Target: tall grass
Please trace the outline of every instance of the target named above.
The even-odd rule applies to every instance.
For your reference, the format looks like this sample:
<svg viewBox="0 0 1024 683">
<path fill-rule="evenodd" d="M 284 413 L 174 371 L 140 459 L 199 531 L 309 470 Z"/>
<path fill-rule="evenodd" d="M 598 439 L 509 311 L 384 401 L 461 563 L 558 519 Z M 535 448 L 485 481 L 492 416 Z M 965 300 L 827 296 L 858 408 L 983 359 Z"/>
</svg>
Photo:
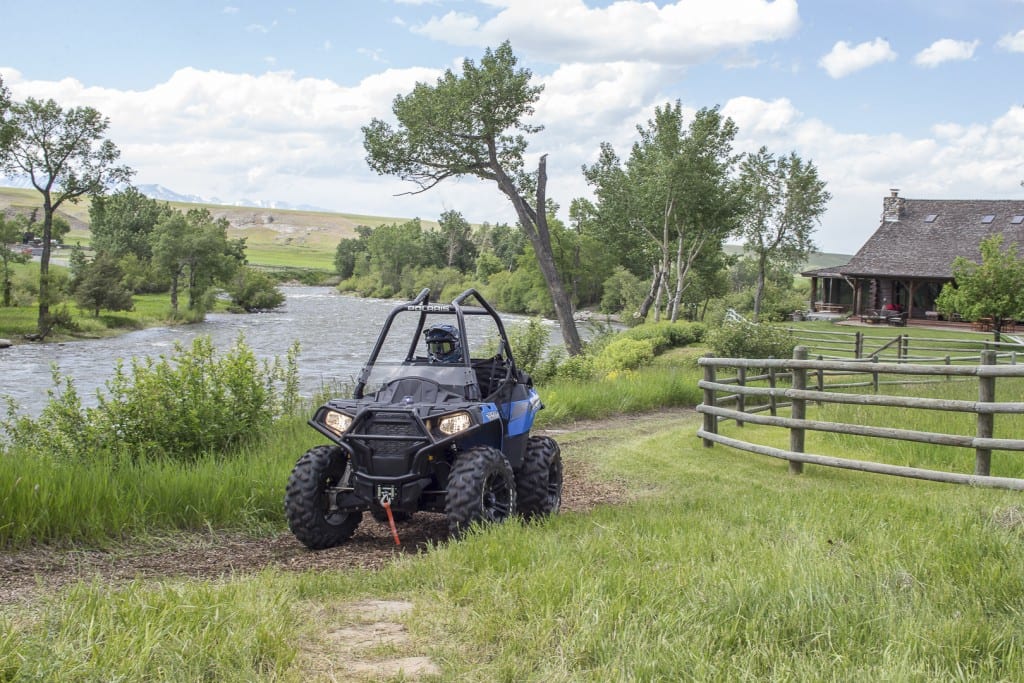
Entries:
<svg viewBox="0 0 1024 683">
<path fill-rule="evenodd" d="M 430 656 L 443 672 L 436 680 L 571 681 L 754 680 L 1021 680 L 1024 676 L 1024 634 L 1019 625 L 1024 606 L 1024 520 L 1018 494 L 895 479 L 814 467 L 798 478 L 788 474 L 784 463 L 722 448 L 704 449 L 694 434 L 699 420 L 692 416 L 644 419 L 631 426 L 560 436 L 568 468 L 587 466 L 596 477 L 616 478 L 633 492 L 633 503 L 565 514 L 536 524 L 504 524 L 399 560 L 381 572 L 325 571 L 293 575 L 272 571 L 215 582 L 138 581 L 115 587 L 87 583 L 46 599 L 31 612 L 6 612 L 0 626 L 0 677 L 9 680 L 198 680 L 252 681 L 347 680 L 347 649 L 345 606 L 364 598 L 392 598 L 413 601 L 415 610 L 401 619 L 412 637 L 407 645 L 372 650 L 375 656 Z"/>
</svg>

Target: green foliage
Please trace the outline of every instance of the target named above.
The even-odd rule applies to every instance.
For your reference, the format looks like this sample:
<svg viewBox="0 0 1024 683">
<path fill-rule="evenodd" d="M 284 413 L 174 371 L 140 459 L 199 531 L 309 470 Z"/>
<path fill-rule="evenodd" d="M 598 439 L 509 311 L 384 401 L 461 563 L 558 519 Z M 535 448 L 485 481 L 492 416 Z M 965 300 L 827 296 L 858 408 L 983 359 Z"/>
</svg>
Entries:
<svg viewBox="0 0 1024 683">
<path fill-rule="evenodd" d="M 788 358 L 792 356 L 795 341 L 790 333 L 782 327 L 766 323 L 757 323 L 725 320 L 705 335 L 705 342 L 715 356 L 733 358 Z"/>
<path fill-rule="evenodd" d="M 128 187 L 109 196 L 101 195 L 93 198 L 89 212 L 92 247 L 98 252 L 107 252 L 118 259 L 130 256 L 147 263 L 152 257 L 152 234 L 157 223 L 172 211 L 169 204 L 146 197 L 134 187 Z"/>
<path fill-rule="evenodd" d="M 538 372 L 546 352 L 550 336 L 550 332 L 538 318 L 533 318 L 525 323 L 513 326 L 507 329 L 510 344 L 517 366 L 529 374 L 533 375 Z M 539 380 L 539 376 L 534 379 Z"/>
<path fill-rule="evenodd" d="M 674 322 L 664 321 L 655 323 L 647 323 L 623 332 L 619 337 L 627 339 L 650 341 L 655 355 L 660 355 L 669 349 L 687 346 L 701 341 L 704 336 L 704 325 L 700 323 L 681 321 Z"/>
<path fill-rule="evenodd" d="M 93 458 L 113 453 L 131 460 L 154 457 L 190 461 L 207 452 L 224 452 L 263 436 L 278 417 L 292 413 L 298 401 L 297 344 L 291 348 L 285 361 L 259 362 L 240 336 L 230 351 L 218 358 L 208 337 L 198 337 L 188 350 L 178 344 L 172 357 L 133 359 L 129 370 L 119 361 L 112 378 L 106 382 L 107 394 L 99 393 L 97 407 L 84 408 L 70 379 L 54 374 L 54 386 L 64 386 L 62 391 L 50 390 L 50 402 L 38 419 L 17 415 L 14 406 L 9 407 L 7 419 L 0 425 L 7 434 L 9 448 L 24 456 L 64 459 Z"/>
<path fill-rule="evenodd" d="M 758 152 L 747 156 L 741 164 L 739 190 L 745 204 L 742 216 L 741 232 L 745 246 L 756 264 L 756 279 L 753 312 L 755 322 L 760 317 L 765 285 L 769 270 L 780 267 L 790 272 L 803 261 L 814 248 L 813 232 L 831 197 L 813 162 L 805 162 L 794 152 L 779 158 L 768 152 L 766 147 L 761 147 Z"/>
<path fill-rule="evenodd" d="M 20 244 L 25 227 L 24 217 L 7 218 L 0 213 L 0 287 L 2 306 L 7 307 L 14 305 L 13 282 L 14 265 L 26 263 L 30 258 L 19 250 L 12 250 L 9 245 Z"/>
<path fill-rule="evenodd" d="M 281 306 L 285 300 L 284 294 L 278 289 L 274 280 L 267 275 L 253 268 L 242 266 L 228 284 L 226 290 L 235 306 L 247 312 L 270 310 Z"/>
<path fill-rule="evenodd" d="M 651 363 L 655 355 L 655 343 L 650 339 L 633 339 L 621 337 L 612 341 L 602 349 L 594 361 L 599 370 L 606 372 L 633 370 Z"/>
<path fill-rule="evenodd" d="M 133 308 L 132 293 L 122 283 L 123 273 L 113 257 L 101 251 L 92 262 L 84 265 L 74 281 L 74 292 L 75 300 L 81 308 L 92 311 L 95 318 L 99 316 L 100 310 L 117 311 L 127 311 Z"/>
<path fill-rule="evenodd" d="M 1000 329 L 1003 322 L 1024 316 L 1024 260 L 1017 258 L 1017 244 L 1013 243 L 1003 248 L 1003 235 L 994 235 L 980 242 L 982 261 L 979 265 L 963 257 L 955 258 L 953 264 L 954 284 L 944 286 L 935 304 L 937 309 L 947 315 L 958 313 L 966 319 L 974 320 L 980 317 L 992 317 L 996 331 Z"/>
<path fill-rule="evenodd" d="M 648 286 L 639 278 L 623 266 L 617 266 L 611 276 L 606 279 L 603 284 L 600 306 L 601 312 L 611 314 L 621 314 L 622 323 L 629 325 L 634 325 L 642 323 L 637 313 L 647 293 Z"/>
</svg>

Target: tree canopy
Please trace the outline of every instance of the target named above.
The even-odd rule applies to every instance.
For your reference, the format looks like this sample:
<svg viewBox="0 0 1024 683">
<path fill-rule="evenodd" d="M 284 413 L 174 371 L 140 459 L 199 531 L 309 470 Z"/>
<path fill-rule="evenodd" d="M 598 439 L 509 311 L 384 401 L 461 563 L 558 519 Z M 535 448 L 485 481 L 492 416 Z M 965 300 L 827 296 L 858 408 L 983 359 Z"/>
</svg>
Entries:
<svg viewBox="0 0 1024 683">
<path fill-rule="evenodd" d="M 745 248 L 754 258 L 757 266 L 757 281 L 754 302 L 754 320 L 759 318 L 767 274 L 773 266 L 782 266 L 790 270 L 803 261 L 814 248 L 813 232 L 831 197 L 813 162 L 805 162 L 795 152 L 783 157 L 777 157 L 762 146 L 757 153 L 746 156 L 740 165 L 739 192 L 745 205 L 742 213 L 741 230 Z"/>
<path fill-rule="evenodd" d="M 651 305 L 660 316 L 659 300 L 667 294 L 670 280 L 675 280 L 670 307 L 672 320 L 677 319 L 683 294 L 690 283 L 689 272 L 702 262 L 715 260 L 727 236 L 735 230 L 739 207 L 730 178 L 737 159 L 731 149 L 737 126 L 715 108 L 698 110 L 687 127 L 680 101 L 656 108 L 654 118 L 638 128 L 639 140 L 633 145 L 629 158 L 622 163 L 609 143 L 603 143 L 598 161 L 583 170 L 587 181 L 594 188 L 597 204 L 593 207 L 594 225 L 605 243 L 612 245 L 622 257 L 622 264 L 638 276 L 653 275 L 650 291 L 640 305 L 637 315 L 642 321 Z"/>
<path fill-rule="evenodd" d="M 992 318 L 995 341 L 999 341 L 1001 329 L 1006 322 L 1024 316 L 1024 261 L 1017 257 L 1018 244 L 1012 243 L 1003 248 L 1004 235 L 994 235 L 980 242 L 981 260 L 980 264 L 958 255 L 953 262 L 954 283 L 945 285 L 935 303 L 936 309 L 947 315 L 957 313 L 970 320 L 986 317 Z"/>
<path fill-rule="evenodd" d="M 479 65 L 466 58 L 460 76 L 449 70 L 433 85 L 420 83 L 407 95 L 398 95 L 392 104 L 398 127 L 376 118 L 362 128 L 369 167 L 383 175 L 394 175 L 419 187 L 412 193 L 425 192 L 447 178 L 469 175 L 494 182 L 513 205 L 521 227 L 530 242 L 547 285 L 569 354 L 579 354 L 583 349 L 573 317 L 573 307 L 555 263 L 546 213 L 546 157 L 541 155 L 535 174 L 524 173 L 524 155 L 527 149 L 526 135 L 540 131 L 542 127 L 527 122 L 544 87 L 531 84 L 532 73 L 520 67 L 508 41 L 493 50 L 487 48 Z"/>
<path fill-rule="evenodd" d="M 49 266 L 55 212 L 65 201 L 75 203 L 83 196 L 101 194 L 108 188 L 128 181 L 133 172 L 129 167 L 115 164 L 121 154 L 112 141 L 102 138 L 109 125 L 109 120 L 92 107 L 78 107 L 65 110 L 54 100 L 43 101 L 29 98 L 24 102 L 11 102 L 0 138 L 0 172 L 27 177 L 43 198 L 43 249 L 40 260 L 38 329 L 42 336 L 49 330 Z"/>
</svg>

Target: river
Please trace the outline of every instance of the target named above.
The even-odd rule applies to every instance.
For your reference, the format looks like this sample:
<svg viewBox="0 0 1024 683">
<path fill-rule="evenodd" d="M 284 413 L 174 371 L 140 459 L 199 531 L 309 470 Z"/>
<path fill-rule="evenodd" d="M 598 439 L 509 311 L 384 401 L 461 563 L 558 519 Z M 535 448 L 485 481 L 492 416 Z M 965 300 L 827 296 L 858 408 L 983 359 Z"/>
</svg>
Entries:
<svg viewBox="0 0 1024 683">
<path fill-rule="evenodd" d="M 41 344 L 27 343 L 0 350 L 0 402 L 7 396 L 18 404 L 18 412 L 37 416 L 48 400 L 46 389 L 53 388 L 51 366 L 55 363 L 63 375 L 71 378 L 84 404 L 95 405 L 96 390 L 103 390 L 119 358 L 127 363 L 134 357 L 154 357 L 173 354 L 175 341 L 190 346 L 194 338 L 201 335 L 209 336 L 217 349 L 228 349 L 241 333 L 246 343 L 260 359 L 284 358 L 293 342 L 301 344 L 298 365 L 301 394 L 310 397 L 322 389 L 352 383 L 371 349 L 383 320 L 397 302 L 390 300 L 368 299 L 342 295 L 331 287 L 280 287 L 286 298 L 284 306 L 271 312 L 252 314 L 208 314 L 205 323 L 150 328 L 104 339 Z M 553 343 L 560 343 L 561 338 L 558 326 L 550 322 Z M 502 315 L 507 324 L 526 319 L 522 316 Z"/>
</svg>

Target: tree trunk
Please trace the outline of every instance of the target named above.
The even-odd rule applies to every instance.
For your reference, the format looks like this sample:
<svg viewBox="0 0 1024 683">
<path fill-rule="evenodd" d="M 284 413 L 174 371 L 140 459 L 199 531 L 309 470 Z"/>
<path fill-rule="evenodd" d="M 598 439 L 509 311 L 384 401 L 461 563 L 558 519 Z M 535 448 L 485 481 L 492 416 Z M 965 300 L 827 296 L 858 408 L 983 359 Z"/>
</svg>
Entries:
<svg viewBox="0 0 1024 683">
<path fill-rule="evenodd" d="M 43 193 L 44 205 L 43 238 L 42 252 L 40 258 L 39 299 L 37 323 L 37 333 L 43 337 L 48 333 L 50 326 L 50 314 L 49 301 L 50 295 L 49 266 L 51 251 L 51 240 L 53 216 L 55 208 L 52 204 L 50 195 L 47 190 Z"/>
<path fill-rule="evenodd" d="M 757 278 L 756 283 L 753 314 L 753 322 L 759 322 L 760 311 L 765 288 L 766 274 L 766 264 L 764 255 L 762 254 L 759 259 Z"/>
<path fill-rule="evenodd" d="M 562 336 L 568 353 L 572 356 L 582 354 L 582 343 L 574 321 L 572 304 L 559 275 L 554 259 L 546 217 L 546 154 L 540 157 L 538 168 L 537 191 L 537 206 L 535 211 L 519 193 L 512 180 L 498 168 L 497 180 L 499 187 L 513 203 L 522 228 L 530 242 L 538 261 L 538 265 L 547 285 L 561 330 Z"/>
<path fill-rule="evenodd" d="M 645 321 L 651 307 L 654 301 L 662 279 L 663 274 L 656 266 L 652 267 L 653 273 L 653 277 L 651 287 L 647 295 L 643 301 L 637 313 L 639 319 L 641 323 Z"/>
</svg>

